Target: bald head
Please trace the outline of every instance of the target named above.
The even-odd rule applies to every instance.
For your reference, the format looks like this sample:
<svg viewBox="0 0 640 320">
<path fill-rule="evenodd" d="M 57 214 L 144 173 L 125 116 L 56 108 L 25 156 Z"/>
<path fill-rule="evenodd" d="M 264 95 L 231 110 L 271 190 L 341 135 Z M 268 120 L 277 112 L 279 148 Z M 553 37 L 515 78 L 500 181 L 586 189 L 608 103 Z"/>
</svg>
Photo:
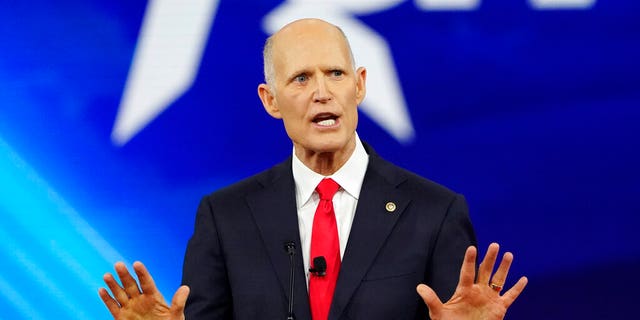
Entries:
<svg viewBox="0 0 640 320">
<path fill-rule="evenodd" d="M 272 89 L 275 88 L 276 69 L 274 60 L 280 58 L 279 53 L 284 52 L 292 45 L 299 45 L 305 41 L 310 41 L 334 38 L 333 45 L 343 48 L 346 52 L 350 61 L 352 69 L 355 70 L 355 61 L 347 38 L 343 31 L 338 27 L 323 20 L 309 18 L 294 21 L 284 26 L 278 31 L 266 39 L 263 51 L 264 75 L 265 81 Z"/>
</svg>

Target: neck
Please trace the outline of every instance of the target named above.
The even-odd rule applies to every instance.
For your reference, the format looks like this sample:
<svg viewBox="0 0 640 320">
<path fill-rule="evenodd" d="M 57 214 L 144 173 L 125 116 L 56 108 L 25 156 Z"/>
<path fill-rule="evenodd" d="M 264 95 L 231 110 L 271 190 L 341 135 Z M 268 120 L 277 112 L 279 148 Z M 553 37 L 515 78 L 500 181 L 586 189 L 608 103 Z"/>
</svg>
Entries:
<svg viewBox="0 0 640 320">
<path fill-rule="evenodd" d="M 330 176 L 339 170 L 348 160 L 354 152 L 356 144 L 354 136 L 344 147 L 336 151 L 332 151 L 320 152 L 307 149 L 297 145 L 294 145 L 296 156 L 300 159 L 303 164 L 315 172 L 324 176 Z"/>
</svg>

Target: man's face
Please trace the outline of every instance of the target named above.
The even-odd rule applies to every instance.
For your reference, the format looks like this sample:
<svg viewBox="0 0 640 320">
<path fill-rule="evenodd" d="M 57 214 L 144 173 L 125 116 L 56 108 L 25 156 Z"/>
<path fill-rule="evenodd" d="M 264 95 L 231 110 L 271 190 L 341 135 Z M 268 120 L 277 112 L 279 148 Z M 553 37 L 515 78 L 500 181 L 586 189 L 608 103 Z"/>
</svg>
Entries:
<svg viewBox="0 0 640 320">
<path fill-rule="evenodd" d="M 366 71 L 362 68 L 354 72 L 348 47 L 343 36 L 337 28 L 326 23 L 315 21 L 302 21 L 287 26 L 277 34 L 273 44 L 273 61 L 275 72 L 275 89 L 270 92 L 259 92 L 265 108 L 273 117 L 283 119 L 288 136 L 293 140 L 297 155 L 321 153 L 351 153 L 355 145 L 355 131 L 358 119 L 357 106 L 364 99 Z"/>
</svg>

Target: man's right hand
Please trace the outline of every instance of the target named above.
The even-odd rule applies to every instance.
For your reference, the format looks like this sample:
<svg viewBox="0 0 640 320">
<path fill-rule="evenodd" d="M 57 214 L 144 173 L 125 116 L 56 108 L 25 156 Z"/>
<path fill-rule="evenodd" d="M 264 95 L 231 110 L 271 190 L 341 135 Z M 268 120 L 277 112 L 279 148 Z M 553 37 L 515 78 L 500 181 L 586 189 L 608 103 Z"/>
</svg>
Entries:
<svg viewBox="0 0 640 320">
<path fill-rule="evenodd" d="M 157 288 L 151 276 L 144 265 L 140 262 L 135 262 L 133 265 L 134 270 L 140 282 L 140 286 L 135 280 L 122 262 L 117 262 L 114 267 L 122 285 L 121 287 L 112 274 L 108 273 L 104 274 L 104 280 L 112 294 L 111 296 L 105 288 L 100 288 L 98 294 L 115 320 L 185 320 L 184 309 L 189 292 L 189 287 L 185 286 L 181 286 L 175 293 L 170 306 L 168 306 L 164 298 Z"/>
</svg>

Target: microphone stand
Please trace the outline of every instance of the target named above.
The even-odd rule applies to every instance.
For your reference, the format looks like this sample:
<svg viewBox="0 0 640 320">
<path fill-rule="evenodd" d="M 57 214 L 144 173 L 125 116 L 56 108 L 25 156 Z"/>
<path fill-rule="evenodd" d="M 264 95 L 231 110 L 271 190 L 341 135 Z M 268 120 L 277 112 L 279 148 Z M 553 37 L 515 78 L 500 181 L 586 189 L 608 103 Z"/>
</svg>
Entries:
<svg viewBox="0 0 640 320">
<path fill-rule="evenodd" d="M 293 312 L 294 298 L 295 276 L 294 278 L 295 264 L 295 258 L 294 260 L 295 252 L 295 242 L 288 242 L 285 244 L 285 248 L 290 259 L 290 266 L 289 285 L 290 283 L 289 290 L 289 300 L 288 309 L 287 320 L 296 320 Z"/>
</svg>

